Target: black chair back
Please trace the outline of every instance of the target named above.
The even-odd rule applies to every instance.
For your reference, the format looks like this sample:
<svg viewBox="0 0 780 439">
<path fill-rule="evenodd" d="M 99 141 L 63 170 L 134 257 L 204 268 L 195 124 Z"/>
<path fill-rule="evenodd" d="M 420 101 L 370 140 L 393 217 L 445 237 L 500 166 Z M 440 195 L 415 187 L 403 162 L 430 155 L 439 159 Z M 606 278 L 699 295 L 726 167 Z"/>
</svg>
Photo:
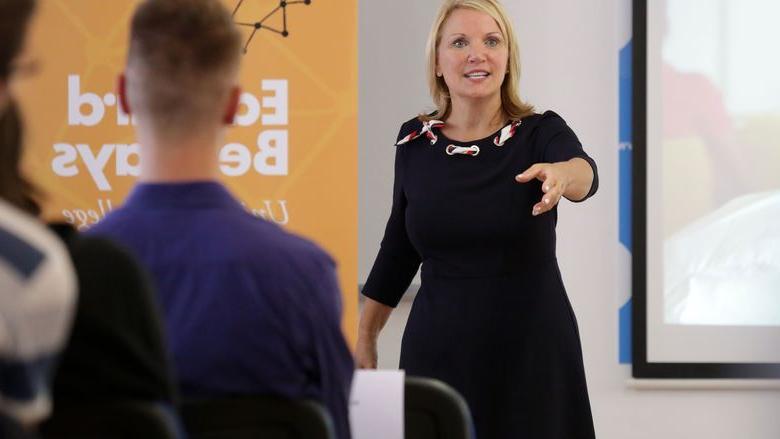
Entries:
<svg viewBox="0 0 780 439">
<path fill-rule="evenodd" d="M 136 401 L 124 401 L 120 402 L 92 403 L 55 403 L 52 416 L 41 425 L 40 430 L 41 436 L 46 439 L 177 439 L 181 436 L 178 420 L 173 410 L 160 404 Z"/>
<path fill-rule="evenodd" d="M 458 392 L 448 385 L 438 380 L 427 378 L 407 376 L 405 382 L 405 439 L 473 439 L 473 426 L 470 411 L 464 399 Z"/>
<path fill-rule="evenodd" d="M 180 411 L 189 439 L 336 439 L 334 425 L 331 417 L 322 404 L 309 400 L 286 400 L 273 397 L 239 397 L 234 398 L 183 402 Z"/>
</svg>

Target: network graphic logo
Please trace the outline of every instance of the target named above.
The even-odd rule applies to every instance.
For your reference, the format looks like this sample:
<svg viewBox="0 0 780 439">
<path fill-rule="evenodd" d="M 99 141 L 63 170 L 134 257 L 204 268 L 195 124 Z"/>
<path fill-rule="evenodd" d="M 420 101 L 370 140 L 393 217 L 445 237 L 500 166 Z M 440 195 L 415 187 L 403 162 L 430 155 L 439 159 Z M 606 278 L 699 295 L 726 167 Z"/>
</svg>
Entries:
<svg viewBox="0 0 780 439">
<path fill-rule="evenodd" d="M 287 7 L 296 4 L 310 5 L 312 0 L 295 0 L 291 1 L 285 0 L 281 0 L 275 8 L 258 21 L 252 22 L 236 22 L 237 26 L 250 27 L 253 29 L 243 47 L 243 52 L 247 53 L 249 45 L 257 32 L 263 29 L 276 33 L 284 37 L 289 37 L 289 32 L 287 22 Z M 281 11 L 282 17 L 282 30 L 270 26 L 264 23 Z M 233 11 L 234 20 L 245 0 L 239 0 Z"/>
</svg>

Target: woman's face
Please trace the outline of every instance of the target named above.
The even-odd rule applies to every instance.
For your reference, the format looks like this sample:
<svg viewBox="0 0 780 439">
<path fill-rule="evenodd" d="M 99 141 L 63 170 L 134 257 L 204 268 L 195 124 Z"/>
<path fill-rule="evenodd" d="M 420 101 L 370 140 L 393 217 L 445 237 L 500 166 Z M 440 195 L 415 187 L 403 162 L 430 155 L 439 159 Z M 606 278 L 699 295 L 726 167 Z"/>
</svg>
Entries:
<svg viewBox="0 0 780 439">
<path fill-rule="evenodd" d="M 508 55 L 508 46 L 495 20 L 489 15 L 480 11 L 469 9 L 455 9 L 443 24 L 440 33 L 441 37 L 437 52 L 437 73 L 442 74 L 453 100 L 457 97 L 470 99 L 500 96 L 500 89 L 507 71 Z"/>
</svg>

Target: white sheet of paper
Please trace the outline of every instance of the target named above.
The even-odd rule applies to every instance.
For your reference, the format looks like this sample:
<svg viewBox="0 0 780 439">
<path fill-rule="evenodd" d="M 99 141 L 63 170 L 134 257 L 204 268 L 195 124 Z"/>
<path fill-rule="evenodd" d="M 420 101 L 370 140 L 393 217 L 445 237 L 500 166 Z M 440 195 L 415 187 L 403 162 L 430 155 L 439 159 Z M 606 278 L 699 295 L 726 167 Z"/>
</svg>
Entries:
<svg viewBox="0 0 780 439">
<path fill-rule="evenodd" d="M 353 378 L 350 400 L 350 425 L 353 439 L 404 439 L 404 389 L 405 373 L 401 370 L 357 370 Z"/>
</svg>

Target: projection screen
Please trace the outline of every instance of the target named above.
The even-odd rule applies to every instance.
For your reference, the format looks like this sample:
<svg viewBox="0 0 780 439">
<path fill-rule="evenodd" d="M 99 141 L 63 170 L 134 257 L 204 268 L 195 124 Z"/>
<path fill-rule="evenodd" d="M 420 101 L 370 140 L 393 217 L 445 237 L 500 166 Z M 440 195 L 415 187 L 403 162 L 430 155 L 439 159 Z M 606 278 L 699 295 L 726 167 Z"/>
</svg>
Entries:
<svg viewBox="0 0 780 439">
<path fill-rule="evenodd" d="M 725 378 L 780 378 L 780 60 L 775 47 L 780 38 L 780 2 L 773 0 L 634 0 L 633 121 L 633 162 L 634 248 L 633 257 L 634 377 Z"/>
</svg>

